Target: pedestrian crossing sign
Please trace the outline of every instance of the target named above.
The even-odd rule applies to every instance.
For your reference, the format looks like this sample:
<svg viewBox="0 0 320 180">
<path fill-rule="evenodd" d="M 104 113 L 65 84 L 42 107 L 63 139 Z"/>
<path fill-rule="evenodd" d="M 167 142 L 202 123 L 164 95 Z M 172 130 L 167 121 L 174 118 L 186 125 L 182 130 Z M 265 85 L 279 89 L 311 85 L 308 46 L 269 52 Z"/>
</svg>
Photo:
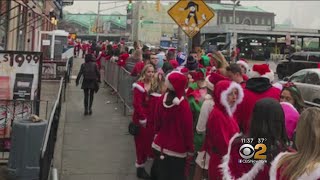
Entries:
<svg viewBox="0 0 320 180">
<path fill-rule="evenodd" d="M 187 35 L 191 38 L 199 32 L 201 28 L 211 20 L 215 15 L 214 11 L 209 7 L 206 4 L 203 0 L 179 0 L 178 2 L 171 7 L 168 11 L 168 13 L 171 17 L 181 28 Z"/>
</svg>

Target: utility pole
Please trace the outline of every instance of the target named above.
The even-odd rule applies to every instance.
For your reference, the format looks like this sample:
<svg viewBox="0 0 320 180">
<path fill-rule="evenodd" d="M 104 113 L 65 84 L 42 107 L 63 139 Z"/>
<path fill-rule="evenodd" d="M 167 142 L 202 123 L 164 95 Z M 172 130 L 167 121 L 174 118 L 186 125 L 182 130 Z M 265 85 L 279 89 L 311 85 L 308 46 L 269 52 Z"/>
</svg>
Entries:
<svg viewBox="0 0 320 180">
<path fill-rule="evenodd" d="M 96 42 L 100 41 L 99 40 L 99 27 L 100 29 L 99 25 L 100 27 L 99 23 L 100 13 L 100 7 L 101 3 L 102 2 L 98 1 L 98 9 L 97 16 L 96 20 L 97 18 L 96 23 Z"/>
</svg>

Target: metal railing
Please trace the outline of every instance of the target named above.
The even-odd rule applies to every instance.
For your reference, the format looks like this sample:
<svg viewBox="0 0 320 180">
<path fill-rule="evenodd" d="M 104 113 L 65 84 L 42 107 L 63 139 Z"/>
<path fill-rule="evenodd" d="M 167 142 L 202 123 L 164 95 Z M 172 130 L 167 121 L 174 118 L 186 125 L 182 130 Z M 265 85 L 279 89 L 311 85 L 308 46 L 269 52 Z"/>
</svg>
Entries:
<svg viewBox="0 0 320 180">
<path fill-rule="evenodd" d="M 53 161 L 54 155 L 55 145 L 57 138 L 57 134 L 59 125 L 61 110 L 62 103 L 65 101 L 67 84 L 69 81 L 72 69 L 72 63 L 69 63 L 70 58 L 66 63 L 65 76 L 60 79 L 59 91 L 58 92 L 56 100 L 53 107 L 49 118 L 47 127 L 45 133 L 40 155 L 40 163 L 39 161 L 40 167 L 39 180 L 46 180 L 50 179 L 54 180 L 58 180 L 58 173 L 57 169 L 53 167 Z"/>
<path fill-rule="evenodd" d="M 110 61 L 106 61 L 104 64 L 105 72 L 105 77 L 104 81 L 116 92 L 118 96 L 117 97 L 122 101 L 124 106 L 124 110 L 123 114 L 126 115 L 132 111 L 133 107 L 132 108 L 132 103 L 133 97 L 131 89 L 132 89 L 132 84 L 136 81 L 136 77 L 132 77 L 129 72 L 125 69 L 119 66 L 115 63 Z"/>
</svg>

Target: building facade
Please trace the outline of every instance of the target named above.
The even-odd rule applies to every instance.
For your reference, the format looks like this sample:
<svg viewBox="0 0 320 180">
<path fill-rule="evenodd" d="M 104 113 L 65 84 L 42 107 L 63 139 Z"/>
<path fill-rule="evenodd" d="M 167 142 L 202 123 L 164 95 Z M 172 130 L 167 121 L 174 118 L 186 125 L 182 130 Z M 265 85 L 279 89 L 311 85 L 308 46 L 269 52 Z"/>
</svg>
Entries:
<svg viewBox="0 0 320 180">
<path fill-rule="evenodd" d="M 15 0 L 11 1 L 0 1 L 0 49 L 8 50 L 31 51 L 36 51 L 38 47 L 39 33 L 41 31 L 50 31 L 56 29 L 56 25 L 52 23 L 51 18 L 60 19 L 62 16 L 63 0 L 54 0 L 50 1 L 42 0 L 35 1 L 27 0 Z"/>
</svg>

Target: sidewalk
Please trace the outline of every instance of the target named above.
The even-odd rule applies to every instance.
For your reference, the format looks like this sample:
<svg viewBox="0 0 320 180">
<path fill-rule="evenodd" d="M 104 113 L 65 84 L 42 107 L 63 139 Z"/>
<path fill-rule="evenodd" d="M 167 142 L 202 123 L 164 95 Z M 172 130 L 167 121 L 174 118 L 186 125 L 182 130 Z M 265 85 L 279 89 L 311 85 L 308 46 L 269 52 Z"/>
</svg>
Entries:
<svg viewBox="0 0 320 180">
<path fill-rule="evenodd" d="M 83 92 L 79 86 L 75 88 L 75 80 L 73 79 L 68 88 L 67 93 L 67 99 L 65 103 L 66 112 L 64 125 L 61 157 L 62 161 L 61 166 L 59 170 L 61 174 L 61 180 L 136 180 L 135 157 L 135 151 L 133 137 L 128 134 L 127 127 L 131 117 L 122 115 L 122 104 L 117 102 L 116 96 L 110 94 L 110 88 L 105 88 L 101 87 L 99 91 L 94 97 L 93 112 L 92 116 L 84 116 L 83 103 Z M 74 59 L 73 76 L 78 73 L 80 65 L 84 59 Z M 105 103 L 110 100 L 110 103 Z"/>
</svg>

